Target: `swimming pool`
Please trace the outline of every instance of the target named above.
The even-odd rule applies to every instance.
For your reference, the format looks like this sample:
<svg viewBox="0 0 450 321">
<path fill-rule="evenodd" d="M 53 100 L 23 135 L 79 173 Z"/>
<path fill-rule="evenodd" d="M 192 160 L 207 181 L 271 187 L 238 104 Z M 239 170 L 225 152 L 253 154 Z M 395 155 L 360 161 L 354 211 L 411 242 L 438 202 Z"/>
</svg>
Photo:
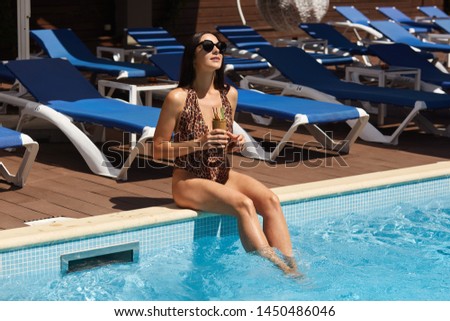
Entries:
<svg viewBox="0 0 450 321">
<path fill-rule="evenodd" d="M 181 220 L 129 228 L 125 224 L 121 231 L 111 231 L 75 239 L 67 237 L 65 241 L 46 241 L 25 247 L 4 249 L 0 254 L 1 266 L 0 274 L 1 282 L 0 300 L 450 300 L 450 284 L 447 277 L 450 265 L 450 176 L 433 169 L 429 177 L 408 181 L 397 175 L 386 184 L 386 177 L 375 187 L 364 187 L 351 192 L 354 187 L 347 184 L 337 193 L 328 194 L 337 184 L 322 185 L 313 197 L 292 199 L 292 195 L 300 186 L 287 188 L 281 197 L 298 258 L 306 278 L 300 281 L 288 278 L 266 261 L 256 256 L 244 253 L 237 236 L 234 219 L 212 215 L 203 215 L 193 218 L 188 215 Z M 139 262 L 113 265 L 70 273 L 61 272 L 61 255 L 138 242 Z M 353 178 L 343 181 L 361 187 L 368 182 L 365 175 L 359 182 Z M 312 193 L 313 187 L 303 193 Z M 411 173 L 404 177 L 414 178 Z M 330 186 L 326 192 L 323 186 Z M 22 294 L 20 288 L 27 289 Z"/>
</svg>

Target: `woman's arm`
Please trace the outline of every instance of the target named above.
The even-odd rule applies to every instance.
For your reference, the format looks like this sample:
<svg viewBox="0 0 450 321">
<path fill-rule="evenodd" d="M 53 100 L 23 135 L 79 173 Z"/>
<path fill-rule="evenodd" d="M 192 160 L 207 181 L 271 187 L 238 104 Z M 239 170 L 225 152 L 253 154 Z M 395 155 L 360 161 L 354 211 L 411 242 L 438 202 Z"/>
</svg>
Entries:
<svg viewBox="0 0 450 321">
<path fill-rule="evenodd" d="M 230 141 L 229 142 L 227 150 L 230 152 L 239 151 L 241 151 L 244 145 L 245 141 L 243 136 L 241 135 L 236 135 L 230 132 L 227 132 L 228 137 Z M 232 121 L 234 121 L 237 104 L 238 95 L 237 91 L 234 87 L 230 87 L 229 92 L 228 90 L 227 98 L 230 103 L 232 111 Z"/>
<path fill-rule="evenodd" d="M 153 158 L 156 159 L 172 160 L 177 157 L 189 154 L 201 145 L 196 140 L 184 142 L 175 143 L 171 141 L 172 135 L 175 129 L 180 114 L 184 106 L 186 98 L 186 93 L 182 88 L 178 88 L 171 91 L 167 96 L 164 101 L 156 128 L 153 140 Z"/>
<path fill-rule="evenodd" d="M 234 120 L 237 104 L 238 94 L 236 89 L 232 86 L 231 86 L 227 94 L 227 98 L 230 103 L 232 111 L 232 120 Z"/>
</svg>

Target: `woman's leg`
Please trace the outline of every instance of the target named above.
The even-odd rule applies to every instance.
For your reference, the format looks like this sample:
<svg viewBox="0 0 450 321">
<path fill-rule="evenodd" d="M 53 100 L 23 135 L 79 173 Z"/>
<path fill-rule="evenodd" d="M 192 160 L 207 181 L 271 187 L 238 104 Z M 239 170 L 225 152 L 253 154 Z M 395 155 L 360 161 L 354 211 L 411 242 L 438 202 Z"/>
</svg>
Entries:
<svg viewBox="0 0 450 321">
<path fill-rule="evenodd" d="M 178 206 L 185 208 L 235 216 L 237 218 L 240 237 L 243 245 L 246 251 L 256 251 L 263 256 L 268 258 L 285 272 L 290 272 L 289 267 L 275 255 L 262 229 L 258 219 L 255 207 L 252 200 L 248 197 L 234 188 L 211 181 L 203 179 L 191 177 L 190 173 L 180 170 L 175 170 L 173 177 L 173 196 L 174 200 Z"/>
<path fill-rule="evenodd" d="M 292 245 L 286 221 L 280 205 L 280 202 L 277 196 L 269 189 L 257 180 L 249 176 L 231 170 L 229 179 L 226 186 L 238 191 L 250 198 L 253 202 L 257 211 L 263 218 L 263 224 L 264 232 L 270 245 L 270 246 L 278 248 L 285 257 L 293 257 Z"/>
</svg>

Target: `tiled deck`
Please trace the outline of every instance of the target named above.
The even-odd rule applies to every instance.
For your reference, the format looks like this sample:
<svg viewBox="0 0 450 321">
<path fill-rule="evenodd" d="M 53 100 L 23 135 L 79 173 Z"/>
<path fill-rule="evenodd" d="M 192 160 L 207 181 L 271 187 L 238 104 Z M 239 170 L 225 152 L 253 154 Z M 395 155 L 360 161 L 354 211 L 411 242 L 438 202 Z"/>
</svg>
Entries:
<svg viewBox="0 0 450 321">
<path fill-rule="evenodd" d="M 156 164 L 142 158 L 129 170 L 129 180 L 124 183 L 92 174 L 75 148 L 70 143 L 51 143 L 42 141 L 37 159 L 25 187 L 19 189 L 0 181 L 0 230 L 25 226 L 24 222 L 62 216 L 66 217 L 79 218 L 160 205 L 164 206 L 171 203 L 171 167 Z M 288 148 L 287 153 L 274 164 L 246 159 L 240 156 L 233 156 L 234 168 L 260 180 L 270 187 L 284 186 L 400 168 L 429 164 L 450 159 L 450 139 L 419 133 L 417 128 L 412 128 L 400 136 L 399 146 L 387 146 L 379 144 L 368 144 L 358 139 L 348 155 L 340 156 L 334 153 L 325 153 L 315 148 L 310 137 L 300 130 L 292 139 L 295 144 L 294 148 Z M 241 114 L 238 119 L 242 126 L 258 138 L 263 138 L 269 129 L 254 124 L 247 115 Z M 280 121 L 271 125 L 271 135 L 276 141 L 289 125 Z M 1 160 L 13 168 L 18 164 L 19 157 L 4 151 L 0 151 Z M 329 129 L 333 129 L 336 135 L 342 134 L 346 125 L 332 125 Z M 436 115 L 449 124 L 450 114 L 446 112 Z M 117 133 L 109 131 L 109 137 L 114 139 Z"/>
</svg>

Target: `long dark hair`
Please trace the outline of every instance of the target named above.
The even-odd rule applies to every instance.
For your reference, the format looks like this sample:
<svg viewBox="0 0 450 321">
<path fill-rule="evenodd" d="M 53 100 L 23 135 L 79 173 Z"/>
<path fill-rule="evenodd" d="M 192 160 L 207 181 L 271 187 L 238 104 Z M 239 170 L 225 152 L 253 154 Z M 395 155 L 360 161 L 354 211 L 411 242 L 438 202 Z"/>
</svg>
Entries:
<svg viewBox="0 0 450 321">
<path fill-rule="evenodd" d="M 215 33 L 211 32 L 200 32 L 193 35 L 190 42 L 186 45 L 182 59 L 179 83 L 178 87 L 186 88 L 187 87 L 191 87 L 196 76 L 194 65 L 195 53 L 197 47 L 200 42 L 201 37 L 206 34 L 211 34 L 217 37 L 219 36 Z M 219 90 L 225 88 L 224 79 L 224 59 L 222 59 L 222 63 L 220 68 L 215 72 L 214 83 L 214 87 Z"/>
</svg>

